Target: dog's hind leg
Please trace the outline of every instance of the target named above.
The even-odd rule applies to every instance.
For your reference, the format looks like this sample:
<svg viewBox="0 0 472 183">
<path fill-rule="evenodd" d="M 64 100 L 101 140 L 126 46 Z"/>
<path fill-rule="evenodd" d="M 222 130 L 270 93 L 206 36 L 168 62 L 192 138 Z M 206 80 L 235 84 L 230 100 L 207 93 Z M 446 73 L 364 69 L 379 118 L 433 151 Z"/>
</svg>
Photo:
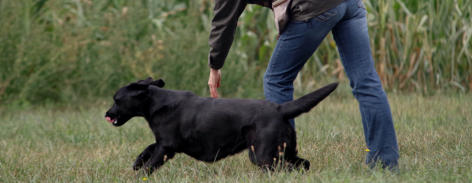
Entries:
<svg viewBox="0 0 472 183">
<path fill-rule="evenodd" d="M 301 158 L 300 158 L 297 156 L 294 157 L 289 159 L 287 159 L 285 160 L 289 162 L 288 168 L 291 169 L 295 169 L 300 170 L 298 169 L 302 168 L 306 170 L 309 170 L 310 166 L 310 162 L 308 160 Z"/>
<path fill-rule="evenodd" d="M 175 152 L 158 144 L 155 147 L 153 152 L 150 158 L 147 162 L 144 163 L 144 168 L 147 174 L 152 174 L 153 171 L 157 169 L 161 166 L 167 161 L 174 157 L 175 153 Z"/>
<path fill-rule="evenodd" d="M 275 139 L 270 137 L 272 135 L 268 135 L 264 137 L 258 137 L 253 143 L 249 145 L 249 157 L 251 161 L 252 162 L 258 166 L 263 170 L 269 170 L 274 171 L 280 159 L 278 155 L 277 146 L 274 145 L 276 140 Z"/>
<path fill-rule="evenodd" d="M 252 162 L 258 166 L 263 170 L 265 171 L 266 170 L 274 171 L 278 161 L 279 160 L 275 153 L 273 153 L 263 152 L 266 151 L 261 148 L 258 148 L 254 146 L 251 147 L 254 147 L 254 151 L 253 152 L 250 148 L 249 152 L 249 156 L 251 161 Z"/>
<path fill-rule="evenodd" d="M 297 169 L 298 170 L 302 168 L 309 171 L 310 165 L 310 161 L 300 158 L 296 155 L 292 157 L 287 157 L 285 153 L 278 148 L 275 152 L 275 148 L 269 147 L 263 147 L 259 146 L 259 148 L 255 145 L 251 145 L 249 149 L 249 157 L 252 162 L 260 167 L 264 170 L 270 170 L 272 171 L 277 169 L 277 166 L 281 165 L 289 170 Z M 282 159 L 285 163 L 281 162 Z"/>
<path fill-rule="evenodd" d="M 310 164 L 310 162 L 297 156 L 298 152 L 296 149 L 296 140 L 295 136 L 287 138 L 287 142 L 283 142 L 281 146 L 279 146 L 279 155 L 283 158 L 285 162 L 287 162 L 283 165 L 290 170 L 304 168 L 305 170 L 309 170 Z"/>
<path fill-rule="evenodd" d="M 149 145 L 136 159 L 133 165 L 133 169 L 135 170 L 139 170 L 150 158 L 153 153 L 156 146 L 156 143 L 152 143 L 154 144 Z"/>
</svg>

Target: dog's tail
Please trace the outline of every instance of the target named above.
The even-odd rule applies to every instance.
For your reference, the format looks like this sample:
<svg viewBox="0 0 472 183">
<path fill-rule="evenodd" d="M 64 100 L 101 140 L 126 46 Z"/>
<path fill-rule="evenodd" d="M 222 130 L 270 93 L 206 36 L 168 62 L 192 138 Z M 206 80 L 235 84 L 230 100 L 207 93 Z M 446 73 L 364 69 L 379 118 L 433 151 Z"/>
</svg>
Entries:
<svg viewBox="0 0 472 183">
<path fill-rule="evenodd" d="M 296 100 L 284 103 L 280 105 L 280 111 L 286 120 L 287 119 L 291 119 L 296 117 L 301 114 L 309 111 L 338 87 L 338 82 L 336 82 L 325 86 L 313 92 L 308 94 L 301 97 Z"/>
</svg>

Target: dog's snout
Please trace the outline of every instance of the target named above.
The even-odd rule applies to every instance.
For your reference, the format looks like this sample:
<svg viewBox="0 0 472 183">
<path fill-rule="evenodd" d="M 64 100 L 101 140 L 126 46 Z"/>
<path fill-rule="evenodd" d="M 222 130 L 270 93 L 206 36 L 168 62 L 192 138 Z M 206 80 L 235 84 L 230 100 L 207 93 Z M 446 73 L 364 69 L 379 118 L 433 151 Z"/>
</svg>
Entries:
<svg viewBox="0 0 472 183">
<path fill-rule="evenodd" d="M 112 104 L 114 105 L 105 113 L 105 117 L 114 117 L 116 114 L 116 109 L 117 111 L 116 107 L 116 104 Z"/>
<path fill-rule="evenodd" d="M 105 113 L 105 117 L 106 121 L 115 125 L 117 120 L 118 116 L 116 112 L 116 106 L 115 104 Z"/>
</svg>

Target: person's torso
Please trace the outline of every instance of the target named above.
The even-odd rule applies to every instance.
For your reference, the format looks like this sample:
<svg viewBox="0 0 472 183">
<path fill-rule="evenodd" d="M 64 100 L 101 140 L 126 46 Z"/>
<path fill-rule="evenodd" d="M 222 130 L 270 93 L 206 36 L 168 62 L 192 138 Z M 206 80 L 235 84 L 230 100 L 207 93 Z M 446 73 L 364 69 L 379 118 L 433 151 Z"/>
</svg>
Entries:
<svg viewBox="0 0 472 183">
<path fill-rule="evenodd" d="M 330 9 L 334 8 L 338 5 L 344 1 L 345 0 L 292 0 L 291 4 L 290 13 L 291 19 L 298 21 L 304 21 L 312 18 Z"/>
<path fill-rule="evenodd" d="M 345 0 L 292 0 L 290 10 L 290 18 L 297 21 L 302 21 L 307 20 L 320 14 L 330 9 L 335 7 Z M 250 4 L 256 4 L 270 8 L 271 6 L 272 1 L 276 1 L 274 0 L 248 0 L 246 1 Z"/>
</svg>

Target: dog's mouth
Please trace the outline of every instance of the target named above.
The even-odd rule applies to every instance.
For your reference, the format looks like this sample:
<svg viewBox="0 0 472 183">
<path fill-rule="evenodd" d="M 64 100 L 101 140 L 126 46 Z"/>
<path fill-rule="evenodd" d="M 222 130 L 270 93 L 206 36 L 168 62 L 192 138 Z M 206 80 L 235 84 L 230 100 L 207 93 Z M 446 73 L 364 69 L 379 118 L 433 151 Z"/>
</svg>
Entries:
<svg viewBox="0 0 472 183">
<path fill-rule="evenodd" d="M 113 126 L 117 127 L 121 126 L 127 122 L 128 120 L 132 118 L 132 116 L 125 115 L 121 115 L 114 117 L 116 116 L 110 115 L 106 115 L 105 117 L 106 121 L 113 125 Z"/>
<path fill-rule="evenodd" d="M 118 123 L 116 118 L 111 118 L 113 117 L 106 116 L 106 120 L 110 123 L 116 126 Z"/>
</svg>

